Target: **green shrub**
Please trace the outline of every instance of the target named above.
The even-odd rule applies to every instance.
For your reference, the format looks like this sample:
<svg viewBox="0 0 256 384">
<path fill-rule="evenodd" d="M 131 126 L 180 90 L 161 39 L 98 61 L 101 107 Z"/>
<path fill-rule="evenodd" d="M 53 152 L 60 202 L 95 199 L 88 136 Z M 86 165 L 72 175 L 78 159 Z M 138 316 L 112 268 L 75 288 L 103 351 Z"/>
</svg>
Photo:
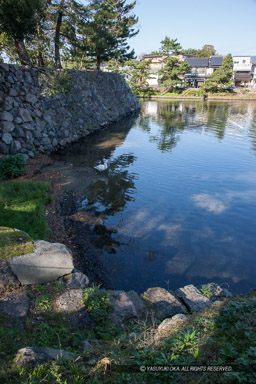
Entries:
<svg viewBox="0 0 256 384">
<path fill-rule="evenodd" d="M 19 154 L 12 156 L 8 156 L 5 158 L 0 160 L 0 181 L 1 179 L 10 178 L 14 178 L 20 176 L 24 174 L 25 159 L 24 158 L 21 154 Z"/>
<path fill-rule="evenodd" d="M 111 308 L 109 297 L 109 295 L 107 291 L 98 287 L 91 287 L 93 288 L 88 288 L 84 290 L 83 296 L 83 300 L 86 307 L 87 312 L 89 312 L 96 323 L 100 323 L 103 319 L 106 319 Z"/>
<path fill-rule="evenodd" d="M 206 92 L 202 89 L 188 89 L 184 91 L 183 90 L 182 95 L 185 96 L 198 97 L 202 97 L 206 95 Z"/>
</svg>

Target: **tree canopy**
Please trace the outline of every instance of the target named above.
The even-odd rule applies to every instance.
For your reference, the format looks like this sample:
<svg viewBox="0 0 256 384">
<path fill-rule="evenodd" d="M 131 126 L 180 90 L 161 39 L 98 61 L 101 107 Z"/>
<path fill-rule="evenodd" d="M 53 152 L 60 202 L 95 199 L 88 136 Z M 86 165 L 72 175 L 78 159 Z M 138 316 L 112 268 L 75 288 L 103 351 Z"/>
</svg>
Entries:
<svg viewBox="0 0 256 384">
<path fill-rule="evenodd" d="M 88 62 L 97 62 L 98 70 L 102 62 L 114 58 L 122 61 L 134 58 L 134 51 L 129 48 L 127 40 L 139 33 L 135 26 L 139 19 L 133 13 L 136 0 L 129 4 L 124 0 L 89 0 L 85 2 L 79 0 L 0 0 L 0 49 L 13 61 L 17 60 L 16 51 L 21 64 L 36 64 L 40 66 L 52 66 L 54 62 L 56 68 L 61 68 L 63 58 L 71 62 L 75 60 L 83 63 Z"/>
<path fill-rule="evenodd" d="M 31 39 L 36 32 L 37 26 L 40 20 L 44 15 L 45 8 L 46 4 L 46 0 L 0 0 L 0 34 L 5 33 L 7 38 L 10 38 L 13 43 L 15 44 L 21 63 L 26 65 L 30 63 L 24 44 L 24 39 Z"/>
<path fill-rule="evenodd" d="M 134 28 L 138 21 L 138 19 L 132 12 L 136 2 L 135 1 L 127 5 L 125 0 L 92 0 L 90 7 L 93 17 L 88 23 L 84 23 L 78 31 L 82 38 L 79 50 L 80 52 L 86 52 L 87 58 L 96 59 L 97 69 L 100 69 L 101 62 L 110 60 L 114 58 L 122 62 L 123 61 L 133 59 L 135 54 L 134 50 L 129 51 L 130 47 L 128 46 L 127 39 L 136 35 L 139 31 Z"/>
<path fill-rule="evenodd" d="M 230 90 L 234 84 L 233 79 L 232 81 L 233 75 L 233 62 L 232 55 L 228 54 L 223 60 L 222 66 L 219 67 L 202 86 L 205 90 L 213 92 L 221 91 L 226 90 Z"/>
<path fill-rule="evenodd" d="M 167 90 L 172 92 L 175 88 L 179 88 L 182 82 L 183 82 L 183 78 L 182 78 L 185 73 L 188 72 L 190 67 L 186 61 L 180 61 L 175 57 L 168 57 L 165 61 L 165 66 L 161 69 L 159 71 L 160 78 L 163 85 Z"/>
<path fill-rule="evenodd" d="M 206 57 L 210 58 L 210 56 L 213 56 L 217 54 L 217 53 L 213 45 L 207 44 L 205 44 L 202 48 L 202 49 L 197 52 L 196 57 Z"/>
<path fill-rule="evenodd" d="M 180 44 L 177 42 L 177 38 L 175 39 L 170 39 L 170 38 L 166 36 L 165 39 L 160 42 L 161 44 L 160 52 L 168 56 L 168 55 L 172 54 L 177 55 L 181 52 L 182 48 Z"/>
</svg>

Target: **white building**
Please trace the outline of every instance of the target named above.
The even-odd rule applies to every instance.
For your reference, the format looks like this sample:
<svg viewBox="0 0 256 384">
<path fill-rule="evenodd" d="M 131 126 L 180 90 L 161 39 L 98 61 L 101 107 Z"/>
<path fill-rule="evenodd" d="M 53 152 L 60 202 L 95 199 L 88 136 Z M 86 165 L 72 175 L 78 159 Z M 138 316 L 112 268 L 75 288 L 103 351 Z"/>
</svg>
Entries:
<svg viewBox="0 0 256 384">
<path fill-rule="evenodd" d="M 233 67 L 234 75 L 235 86 L 238 87 L 242 87 L 255 88 L 255 82 L 256 76 L 255 78 L 256 70 L 256 57 L 254 56 L 234 56 L 233 59 L 233 63 L 234 63 Z"/>
</svg>

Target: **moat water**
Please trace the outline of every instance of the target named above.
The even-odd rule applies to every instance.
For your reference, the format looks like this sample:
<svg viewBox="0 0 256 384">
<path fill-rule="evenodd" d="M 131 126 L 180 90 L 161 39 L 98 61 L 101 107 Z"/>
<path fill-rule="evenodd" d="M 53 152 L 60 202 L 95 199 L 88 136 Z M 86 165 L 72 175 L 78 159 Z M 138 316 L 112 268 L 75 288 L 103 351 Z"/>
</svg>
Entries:
<svg viewBox="0 0 256 384">
<path fill-rule="evenodd" d="M 91 135 L 89 139 L 73 146 L 61 158 L 67 183 L 77 196 L 80 220 L 102 239 L 99 245 L 102 262 L 113 288 L 128 290 L 133 289 L 140 293 L 150 287 L 158 286 L 172 290 L 187 284 L 219 283 L 237 293 L 246 293 L 256 286 L 256 102 L 207 102 L 170 100 L 143 102 L 140 116 L 126 120 L 97 134 Z M 102 160 L 109 161 L 108 169 L 102 173 L 93 168 Z"/>
</svg>

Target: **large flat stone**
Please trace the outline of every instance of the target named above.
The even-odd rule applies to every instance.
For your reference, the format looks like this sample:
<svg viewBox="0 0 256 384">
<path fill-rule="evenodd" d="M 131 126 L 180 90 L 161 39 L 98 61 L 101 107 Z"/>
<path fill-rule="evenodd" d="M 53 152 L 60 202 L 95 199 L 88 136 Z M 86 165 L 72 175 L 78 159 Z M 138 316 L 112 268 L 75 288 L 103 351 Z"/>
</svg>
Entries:
<svg viewBox="0 0 256 384">
<path fill-rule="evenodd" d="M 202 295 L 202 293 L 193 285 L 188 285 L 175 291 L 176 296 L 182 300 L 183 300 L 186 305 L 189 309 L 191 311 L 196 311 L 204 308 L 211 305 L 211 301 L 209 299 Z"/>
<path fill-rule="evenodd" d="M 49 361 L 60 359 L 70 359 L 77 356 L 67 351 L 56 349 L 51 348 L 33 347 L 27 347 L 19 350 L 18 351 L 16 355 L 15 360 L 16 364 L 20 366 L 27 366 L 32 367 L 36 366 L 40 364 L 43 364 Z"/>
<path fill-rule="evenodd" d="M 154 288 L 149 288 L 145 293 L 144 291 L 143 297 L 152 304 L 153 308 L 157 313 L 157 314 L 160 319 L 164 319 L 181 313 L 183 314 L 188 313 L 184 305 L 172 294 L 165 289 L 158 287 Z"/>
<path fill-rule="evenodd" d="M 15 257 L 10 260 L 10 266 L 13 272 L 21 283 L 25 285 L 30 284 L 37 284 L 55 281 L 62 276 L 71 273 L 74 267 L 73 263 L 72 254 L 71 252 L 65 245 L 57 243 L 51 243 L 44 241 L 35 241 L 35 248 L 33 253 Z"/>
</svg>

